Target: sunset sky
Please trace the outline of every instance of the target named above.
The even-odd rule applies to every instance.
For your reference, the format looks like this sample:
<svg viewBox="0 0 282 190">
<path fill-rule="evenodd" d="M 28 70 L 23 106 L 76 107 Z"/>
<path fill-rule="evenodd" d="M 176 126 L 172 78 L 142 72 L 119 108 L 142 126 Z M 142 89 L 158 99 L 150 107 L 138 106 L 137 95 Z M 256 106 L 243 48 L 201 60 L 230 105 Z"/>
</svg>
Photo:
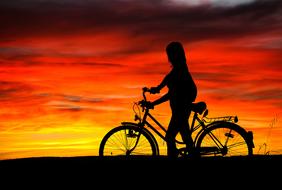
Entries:
<svg viewBox="0 0 282 190">
<path fill-rule="evenodd" d="M 237 115 L 241 126 L 254 132 L 255 153 L 262 154 L 282 154 L 282 128 L 281 124 L 282 88 L 282 1 L 278 0 L 129 0 L 10 0 L 0 2 L 0 159 L 40 156 L 79 156 L 98 155 L 99 144 L 103 136 L 111 129 L 124 121 L 133 121 L 134 115 L 132 108 L 133 102 L 141 100 L 141 89 L 145 86 L 149 87 L 158 85 L 166 74 L 171 69 L 165 53 L 165 47 L 171 41 L 181 41 L 186 51 L 188 67 L 198 87 L 198 96 L 196 101 L 206 101 L 210 117 Z M 170 118 L 170 110 L 168 102 L 154 108 L 153 113 L 166 127 Z M 160 95 L 150 95 L 149 100 L 155 100 Z M 162 89 L 161 94 L 165 93 L 168 89 Z M 159 146 L 163 145 L 164 141 L 159 141 Z"/>
</svg>

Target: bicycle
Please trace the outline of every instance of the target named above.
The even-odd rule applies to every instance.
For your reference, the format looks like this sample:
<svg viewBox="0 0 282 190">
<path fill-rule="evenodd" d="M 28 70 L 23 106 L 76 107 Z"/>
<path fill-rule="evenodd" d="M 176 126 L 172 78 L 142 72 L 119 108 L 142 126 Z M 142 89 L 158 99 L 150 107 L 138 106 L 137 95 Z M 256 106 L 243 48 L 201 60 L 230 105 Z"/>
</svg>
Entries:
<svg viewBox="0 0 282 190">
<path fill-rule="evenodd" d="M 192 103 L 192 110 L 194 113 L 191 126 L 191 131 L 195 136 L 193 139 L 194 147 L 200 154 L 200 156 L 249 156 L 253 156 L 253 148 L 255 147 L 253 141 L 253 131 L 247 131 L 237 124 L 238 120 L 238 116 L 227 116 L 212 118 L 207 118 L 208 110 L 205 102 L 199 102 L 197 103 Z M 99 156 L 134 156 L 138 155 L 151 156 L 159 156 L 159 146 L 153 132 L 165 141 L 166 128 L 150 114 L 150 109 L 142 104 L 147 101 L 146 92 L 149 92 L 149 89 L 145 87 L 143 90 L 143 100 L 133 103 L 133 110 L 135 113 L 135 122 L 121 122 L 121 125 L 110 130 L 103 138 L 100 144 L 99 151 Z M 185 148 L 178 148 L 179 156 L 189 156 L 189 151 Z M 146 120 L 149 118 L 159 127 L 159 130 Z M 178 145 L 185 144 L 183 141 L 175 139 L 175 140 Z"/>
</svg>

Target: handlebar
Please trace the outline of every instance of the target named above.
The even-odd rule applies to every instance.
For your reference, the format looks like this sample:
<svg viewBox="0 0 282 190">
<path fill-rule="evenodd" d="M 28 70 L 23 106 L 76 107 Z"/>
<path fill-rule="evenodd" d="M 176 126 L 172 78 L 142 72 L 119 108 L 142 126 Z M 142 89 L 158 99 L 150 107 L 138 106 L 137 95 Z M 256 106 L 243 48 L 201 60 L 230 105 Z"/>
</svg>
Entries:
<svg viewBox="0 0 282 190">
<path fill-rule="evenodd" d="M 142 89 L 143 93 L 142 91 L 143 99 L 144 100 L 139 101 L 139 103 L 137 104 L 141 105 L 142 109 L 142 112 L 144 112 L 145 108 L 148 109 L 148 107 L 146 105 L 147 100 L 146 96 L 146 92 L 150 92 L 150 89 L 147 87 L 143 87 Z"/>
<path fill-rule="evenodd" d="M 142 91 L 143 90 L 142 96 L 143 94 L 143 98 L 146 102 L 147 101 L 145 93 L 148 92 L 150 92 L 150 89 L 147 87 L 143 87 Z"/>
</svg>

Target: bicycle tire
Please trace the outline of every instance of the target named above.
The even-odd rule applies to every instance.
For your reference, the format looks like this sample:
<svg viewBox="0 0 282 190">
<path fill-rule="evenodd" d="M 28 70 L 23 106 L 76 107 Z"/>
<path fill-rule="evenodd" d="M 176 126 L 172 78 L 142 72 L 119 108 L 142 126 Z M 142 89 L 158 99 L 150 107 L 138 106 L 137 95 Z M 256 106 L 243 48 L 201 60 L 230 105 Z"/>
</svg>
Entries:
<svg viewBox="0 0 282 190">
<path fill-rule="evenodd" d="M 158 148 L 151 136 L 147 131 L 141 128 L 139 128 L 135 126 L 118 126 L 109 131 L 103 138 L 100 144 L 99 151 L 99 156 L 155 156 L 159 154 L 158 152 Z M 129 149 L 130 151 L 134 146 L 138 135 L 140 135 L 140 138 L 137 145 L 136 146 L 130 153 Z"/>
<path fill-rule="evenodd" d="M 245 129 L 234 123 L 226 122 L 217 122 L 219 123 L 212 124 L 204 130 L 200 135 L 197 141 L 196 145 L 196 149 L 200 151 L 202 156 L 222 156 L 226 157 L 239 156 L 253 156 L 253 143 Z M 212 139 L 216 136 L 223 146 L 224 147 L 219 148 Z"/>
</svg>

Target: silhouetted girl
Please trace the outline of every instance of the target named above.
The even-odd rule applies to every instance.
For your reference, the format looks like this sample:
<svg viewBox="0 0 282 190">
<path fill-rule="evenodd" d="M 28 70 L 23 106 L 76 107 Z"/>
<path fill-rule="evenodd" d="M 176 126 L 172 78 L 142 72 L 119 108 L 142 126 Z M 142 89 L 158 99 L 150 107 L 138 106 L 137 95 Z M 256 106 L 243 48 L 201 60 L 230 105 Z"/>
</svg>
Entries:
<svg viewBox="0 0 282 190">
<path fill-rule="evenodd" d="M 186 144 L 187 148 L 191 148 L 193 146 L 193 142 L 190 129 L 188 120 L 191 112 L 191 103 L 195 101 L 197 94 L 197 88 L 189 71 L 188 67 L 186 63 L 186 58 L 184 48 L 180 42 L 172 42 L 167 45 L 166 50 L 167 55 L 168 59 L 172 66 L 172 70 L 168 73 L 160 84 L 156 87 L 152 87 L 150 90 L 151 93 L 159 93 L 162 88 L 166 86 L 169 88 L 168 93 L 156 100 L 151 103 L 153 107 L 154 106 L 169 100 L 172 113 L 171 119 L 168 128 L 166 136 L 167 142 L 167 155 L 173 157 L 177 156 L 177 152 L 175 140 L 177 133 L 180 132 L 183 140 Z M 193 151 L 189 149 L 187 150 Z"/>
</svg>

